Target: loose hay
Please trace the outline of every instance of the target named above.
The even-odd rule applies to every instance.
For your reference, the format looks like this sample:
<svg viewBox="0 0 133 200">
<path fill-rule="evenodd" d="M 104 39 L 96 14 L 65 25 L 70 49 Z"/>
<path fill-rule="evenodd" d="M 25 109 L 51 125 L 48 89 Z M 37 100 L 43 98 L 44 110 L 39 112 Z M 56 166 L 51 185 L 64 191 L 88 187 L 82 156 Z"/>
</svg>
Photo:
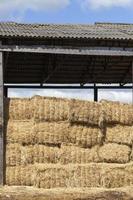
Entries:
<svg viewBox="0 0 133 200">
<path fill-rule="evenodd" d="M 100 161 L 98 154 L 98 148 L 100 147 L 96 146 L 95 147 L 88 149 L 82 148 L 68 144 L 64 144 L 62 145 L 61 146 L 61 153 L 60 160 L 61 164 L 67 164 L 72 163 L 79 164 L 83 163 L 98 162 Z"/>
<path fill-rule="evenodd" d="M 101 131 L 98 127 L 88 126 L 76 124 L 69 126 L 68 135 L 68 141 L 69 143 L 73 143 L 79 146 L 84 147 L 91 147 L 98 144 L 101 144 L 102 142 L 103 135 Z"/>
<path fill-rule="evenodd" d="M 102 107 L 100 103 L 84 101 L 76 100 L 72 100 L 70 103 L 70 122 L 75 123 L 84 123 L 92 125 L 99 125 L 102 112 Z"/>
<path fill-rule="evenodd" d="M 99 188 L 57 188 L 56 190 L 56 188 L 48 190 L 43 189 L 39 189 L 32 187 L 24 186 L 26 187 L 18 186 L 14 186 L 10 187 L 6 186 L 0 188 L 0 199 L 3 200 L 50 200 L 132 200 L 133 198 L 133 186 L 120 188 L 111 189 Z"/>
<path fill-rule="evenodd" d="M 5 115 L 6 119 L 15 120 L 27 120 L 32 118 L 33 116 L 34 111 L 34 107 L 32 106 L 31 99 L 29 98 L 13 98 L 9 99 L 9 98 L 5 100 Z"/>
<path fill-rule="evenodd" d="M 99 148 L 99 150 L 98 154 L 103 162 L 116 163 L 128 163 L 130 160 L 131 147 L 130 149 L 128 146 L 124 145 L 114 144 L 116 143 L 112 144 L 114 143 L 108 143 L 110 144 L 105 144 L 105 145 Z"/>
<path fill-rule="evenodd" d="M 61 121 L 68 120 L 69 112 L 69 102 L 70 100 L 58 98 L 46 97 L 35 96 L 32 100 L 34 108 L 35 108 L 34 117 L 35 120 L 40 122 L 41 121 Z"/>
<path fill-rule="evenodd" d="M 30 166 L 22 167 L 24 166 L 8 167 L 6 169 L 6 185 L 12 186 L 14 185 L 18 186 L 21 185 L 28 186 L 32 186 L 34 183 L 34 167 L 29 165 Z"/>
<path fill-rule="evenodd" d="M 35 134 L 34 125 L 34 121 L 30 120 L 31 121 L 15 121 L 9 120 L 7 124 L 6 131 L 6 139 L 7 143 L 12 143 L 29 144 L 34 144 L 35 142 Z"/>
<path fill-rule="evenodd" d="M 102 107 L 105 112 L 105 117 L 106 123 L 112 123 L 110 124 L 117 123 L 128 125 L 133 125 L 133 105 L 129 104 L 125 104 L 118 102 L 102 101 L 101 104 L 102 102 Z"/>
<path fill-rule="evenodd" d="M 112 142 L 120 144 L 123 144 L 131 146 L 133 143 L 133 126 L 116 125 L 109 126 L 109 124 L 106 128 L 106 142 Z"/>
<path fill-rule="evenodd" d="M 40 144 L 61 144 L 63 142 L 67 141 L 67 139 L 69 123 L 65 122 L 43 122 L 39 123 L 36 123 L 35 126 L 36 138 L 36 142 Z"/>
</svg>

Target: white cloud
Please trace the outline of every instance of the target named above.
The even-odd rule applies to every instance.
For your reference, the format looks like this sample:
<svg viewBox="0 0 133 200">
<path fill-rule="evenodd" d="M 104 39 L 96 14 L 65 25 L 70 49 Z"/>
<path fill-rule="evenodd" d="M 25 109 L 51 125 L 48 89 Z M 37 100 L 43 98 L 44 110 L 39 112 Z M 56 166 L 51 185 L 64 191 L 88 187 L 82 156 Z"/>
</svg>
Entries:
<svg viewBox="0 0 133 200">
<path fill-rule="evenodd" d="M 133 0 L 82 0 L 80 1 L 82 6 L 85 8 L 97 9 L 104 8 L 119 7 L 124 7 L 122 8 L 131 7 L 133 6 Z"/>
<path fill-rule="evenodd" d="M 13 90 L 9 90 L 9 96 L 12 97 L 31 97 L 35 95 L 48 96 L 52 96 L 50 97 L 56 96 L 54 97 L 69 98 L 74 98 L 84 100 L 93 100 L 93 90 L 84 90 L 80 89 L 74 90 L 67 90 L 61 89 L 59 90 L 55 89 L 33 90 L 27 90 L 21 89 L 23 90 L 15 89 L 11 89 Z M 99 90 L 99 100 L 104 99 L 114 101 L 119 101 L 128 103 L 132 103 L 132 94 L 131 90 L 126 90 L 128 91 L 122 90 Z"/>
<path fill-rule="evenodd" d="M 39 89 L 31 90 L 27 90 L 11 89 L 13 90 L 9 90 L 9 96 L 12 97 L 31 97 L 35 95 L 48 96 L 53 97 L 70 98 L 80 99 L 85 100 L 90 99 L 88 100 L 93 100 L 93 90 L 82 90 L 78 89 L 74 90 L 73 89 L 69 90 L 65 89 L 46 89 L 42 90 L 44 89 L 38 90 Z"/>
<path fill-rule="evenodd" d="M 24 17 L 25 13 L 29 10 L 37 12 L 42 11 L 47 11 L 51 12 L 52 11 L 56 11 L 62 9 L 66 7 L 70 4 L 70 0 L 0 0 L 0 20 L 4 19 L 9 20 L 15 19 L 16 17 L 22 19 L 20 18 Z"/>
<path fill-rule="evenodd" d="M 132 103 L 132 94 L 131 90 L 125 90 L 127 91 L 123 90 L 116 90 L 118 91 L 111 89 L 113 90 L 106 90 L 108 91 L 103 90 L 99 91 L 99 100 L 104 99 L 114 101 L 118 101 L 128 103 Z"/>
</svg>

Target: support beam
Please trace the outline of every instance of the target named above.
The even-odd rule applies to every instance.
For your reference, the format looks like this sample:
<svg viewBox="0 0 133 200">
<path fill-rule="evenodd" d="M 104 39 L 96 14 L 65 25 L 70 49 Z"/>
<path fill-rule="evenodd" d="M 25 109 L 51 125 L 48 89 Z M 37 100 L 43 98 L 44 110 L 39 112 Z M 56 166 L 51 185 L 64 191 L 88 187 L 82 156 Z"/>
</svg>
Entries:
<svg viewBox="0 0 133 200">
<path fill-rule="evenodd" d="M 63 86 L 48 85 L 42 85 L 44 86 L 37 85 L 39 86 L 35 85 L 4 85 L 11 89 L 94 89 L 94 86 L 64 86 L 62 85 Z M 97 86 L 98 89 L 132 89 L 132 86 Z"/>
<path fill-rule="evenodd" d="M 91 57 L 88 63 L 88 65 L 86 71 L 81 74 L 81 78 L 83 81 L 81 82 L 84 82 L 80 84 L 83 86 L 89 82 L 90 79 L 92 82 L 95 82 L 94 72 L 95 64 L 95 59 L 94 61 L 93 57 Z M 88 76 L 87 77 L 87 78 L 84 77 Z"/>
<path fill-rule="evenodd" d="M 97 103 L 98 99 L 98 89 L 94 84 L 94 101 L 96 101 Z"/>
<path fill-rule="evenodd" d="M 89 56 L 93 55 L 98 56 L 118 56 L 133 57 L 133 48 L 123 48 L 115 47 L 117 48 L 111 47 L 80 47 L 74 48 L 70 46 L 51 46 L 43 45 L 39 46 L 35 45 L 31 46 L 23 45 L 18 46 L 12 45 L 0 45 L 0 51 L 7 52 L 15 52 L 32 53 L 37 53 L 41 54 L 42 53 L 51 54 L 55 54 L 72 55 L 84 55 Z"/>
<path fill-rule="evenodd" d="M 125 81 L 127 77 L 130 72 L 131 69 L 132 71 L 132 60 L 131 62 L 124 73 L 120 81 L 121 86 L 122 85 L 126 84 Z"/>
<path fill-rule="evenodd" d="M 58 65 L 57 67 L 56 56 L 57 55 L 53 55 L 50 57 L 49 58 L 51 62 L 52 67 L 52 71 L 51 72 L 46 75 L 48 76 L 43 76 L 43 80 L 41 84 L 42 85 L 48 81 L 57 69 Z M 49 65 L 48 67 L 50 67 Z M 48 71 L 49 71 L 49 70 L 48 69 Z"/>
<path fill-rule="evenodd" d="M 4 107 L 3 104 L 3 54 L 4 53 L 0 52 L 0 185 L 3 185 L 4 183 L 4 149 L 3 151 L 4 147 L 4 132 L 3 134 L 4 130 L 4 126 L 3 128 L 4 122 L 3 107 Z"/>
</svg>

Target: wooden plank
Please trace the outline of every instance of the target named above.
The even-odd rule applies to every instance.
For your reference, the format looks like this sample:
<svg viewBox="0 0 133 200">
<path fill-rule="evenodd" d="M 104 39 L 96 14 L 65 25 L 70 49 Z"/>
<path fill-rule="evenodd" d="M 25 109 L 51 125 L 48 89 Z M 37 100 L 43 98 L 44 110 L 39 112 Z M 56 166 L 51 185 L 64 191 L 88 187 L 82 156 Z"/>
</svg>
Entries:
<svg viewBox="0 0 133 200">
<path fill-rule="evenodd" d="M 24 45 L 22 46 L 4 45 L 0 45 L 0 51 L 9 52 L 18 52 L 33 53 L 37 53 L 42 54 L 40 53 L 53 54 L 71 55 L 79 55 L 92 56 L 90 55 L 97 56 L 113 56 L 115 57 L 119 56 L 132 57 L 133 55 L 133 48 L 124 48 L 126 49 L 115 47 L 117 48 L 101 47 L 76 47 L 78 48 L 67 46 L 48 46 L 44 45 L 36 46 L 38 45 L 28 46 Z"/>
<path fill-rule="evenodd" d="M 0 185 L 3 185 L 4 181 L 4 177 L 3 173 L 4 169 L 3 163 L 4 165 L 4 157 L 3 142 L 4 141 L 3 138 L 4 134 L 3 133 L 4 128 L 3 125 L 4 124 L 3 117 L 3 54 L 4 53 L 0 52 Z"/>
<path fill-rule="evenodd" d="M 1 188 L 0 193 L 0 199 L 3 200 L 38 200 L 36 199 L 43 200 L 75 200 L 73 199 L 78 200 L 132 200 L 133 198 L 133 186 L 126 187 L 120 188 L 111 188 L 113 189 L 105 188 L 84 188 L 83 190 L 81 189 L 78 190 L 77 188 L 61 188 L 48 190 L 35 188 L 36 187 L 17 186 L 15 187 L 11 186 L 9 187 L 5 187 Z"/>
</svg>

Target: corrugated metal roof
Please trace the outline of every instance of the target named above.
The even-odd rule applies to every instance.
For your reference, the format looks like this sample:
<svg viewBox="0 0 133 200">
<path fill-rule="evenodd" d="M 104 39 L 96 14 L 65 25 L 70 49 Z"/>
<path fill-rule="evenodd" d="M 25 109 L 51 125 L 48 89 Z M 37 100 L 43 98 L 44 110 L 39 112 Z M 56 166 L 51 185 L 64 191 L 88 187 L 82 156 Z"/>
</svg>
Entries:
<svg viewBox="0 0 133 200">
<path fill-rule="evenodd" d="M 74 39 L 72 38 L 91 39 L 109 39 L 128 40 L 133 40 L 133 24 L 122 24 L 102 23 L 96 23 L 93 25 L 70 24 L 42 24 L 23 24 L 12 22 L 1 22 L 0 25 L 0 37 L 15 37 L 36 38 L 67 38 Z"/>
</svg>

